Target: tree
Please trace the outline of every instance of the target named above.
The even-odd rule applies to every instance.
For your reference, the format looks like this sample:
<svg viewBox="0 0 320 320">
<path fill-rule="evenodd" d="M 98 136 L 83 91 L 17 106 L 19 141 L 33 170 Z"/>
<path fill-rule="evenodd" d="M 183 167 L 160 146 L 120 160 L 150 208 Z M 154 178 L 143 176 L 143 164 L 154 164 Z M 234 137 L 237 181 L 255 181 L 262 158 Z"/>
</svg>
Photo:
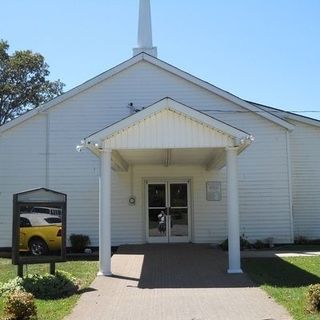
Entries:
<svg viewBox="0 0 320 320">
<path fill-rule="evenodd" d="M 8 52 L 9 46 L 6 41 L 0 39 L 0 126 L 7 122 L 40 105 L 50 100 L 58 95 L 62 94 L 64 84 L 59 80 L 50 82 L 47 78 L 50 73 L 48 69 L 49 67 L 42 55 L 38 53 L 34 53 L 30 50 L 16 51 L 10 56 Z"/>
</svg>

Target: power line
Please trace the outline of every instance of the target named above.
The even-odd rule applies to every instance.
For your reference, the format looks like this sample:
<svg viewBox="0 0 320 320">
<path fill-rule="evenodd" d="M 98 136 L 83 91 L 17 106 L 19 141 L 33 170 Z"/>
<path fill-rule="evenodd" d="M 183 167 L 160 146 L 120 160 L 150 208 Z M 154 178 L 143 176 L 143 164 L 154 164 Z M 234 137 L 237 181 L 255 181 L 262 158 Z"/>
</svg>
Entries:
<svg viewBox="0 0 320 320">
<path fill-rule="evenodd" d="M 259 110 L 254 111 L 248 110 L 228 110 L 210 109 L 199 109 L 199 111 L 204 112 L 211 112 L 230 113 L 320 113 L 320 110 L 293 110 L 287 111 L 275 110 L 269 111 L 265 110 L 257 111 Z"/>
</svg>

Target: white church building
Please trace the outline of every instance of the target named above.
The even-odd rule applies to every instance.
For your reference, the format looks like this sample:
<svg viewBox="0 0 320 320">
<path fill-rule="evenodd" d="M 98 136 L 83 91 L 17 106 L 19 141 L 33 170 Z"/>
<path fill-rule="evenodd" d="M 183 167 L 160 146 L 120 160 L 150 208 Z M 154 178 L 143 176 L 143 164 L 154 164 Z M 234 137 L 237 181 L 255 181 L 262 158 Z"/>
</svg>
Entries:
<svg viewBox="0 0 320 320">
<path fill-rule="evenodd" d="M 227 238 L 229 242 L 229 272 L 241 272 L 239 238 L 242 234 L 251 241 L 271 239 L 275 243 L 292 243 L 295 237 L 320 238 L 320 121 L 243 100 L 159 59 L 152 43 L 150 7 L 149 0 L 140 0 L 138 47 L 134 49 L 132 58 L 39 107 L 0 127 L 0 247 L 11 247 L 12 213 L 12 194 L 29 189 L 43 187 L 66 193 L 68 198 L 67 232 L 90 235 L 91 245 L 100 247 L 100 272 L 105 275 L 110 274 L 110 245 L 185 242 L 218 244 Z"/>
</svg>

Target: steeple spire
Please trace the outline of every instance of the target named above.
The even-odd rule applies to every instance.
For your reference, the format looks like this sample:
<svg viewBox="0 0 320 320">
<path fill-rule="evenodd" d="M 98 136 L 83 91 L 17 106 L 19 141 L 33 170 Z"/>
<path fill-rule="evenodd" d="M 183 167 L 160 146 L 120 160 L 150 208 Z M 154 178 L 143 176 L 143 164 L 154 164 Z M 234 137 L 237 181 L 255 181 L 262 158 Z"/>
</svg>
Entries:
<svg viewBox="0 0 320 320">
<path fill-rule="evenodd" d="M 139 15 L 138 38 L 138 47 L 133 49 L 133 54 L 134 56 L 142 52 L 145 52 L 153 56 L 157 57 L 157 48 L 153 47 L 152 40 L 152 32 L 151 17 L 150 0 L 140 0 L 139 11 Z"/>
</svg>

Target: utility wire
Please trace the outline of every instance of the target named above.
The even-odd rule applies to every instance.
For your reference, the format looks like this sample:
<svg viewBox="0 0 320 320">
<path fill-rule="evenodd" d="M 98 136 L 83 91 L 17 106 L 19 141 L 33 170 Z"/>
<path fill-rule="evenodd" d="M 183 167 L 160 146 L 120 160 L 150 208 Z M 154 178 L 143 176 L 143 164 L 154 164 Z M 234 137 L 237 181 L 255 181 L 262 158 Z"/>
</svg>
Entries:
<svg viewBox="0 0 320 320">
<path fill-rule="evenodd" d="M 281 111 L 274 110 L 270 111 L 264 110 L 259 111 L 243 110 L 227 110 L 209 109 L 199 109 L 199 111 L 206 112 L 212 112 L 231 113 L 320 113 L 320 110 L 299 110 Z"/>
</svg>

